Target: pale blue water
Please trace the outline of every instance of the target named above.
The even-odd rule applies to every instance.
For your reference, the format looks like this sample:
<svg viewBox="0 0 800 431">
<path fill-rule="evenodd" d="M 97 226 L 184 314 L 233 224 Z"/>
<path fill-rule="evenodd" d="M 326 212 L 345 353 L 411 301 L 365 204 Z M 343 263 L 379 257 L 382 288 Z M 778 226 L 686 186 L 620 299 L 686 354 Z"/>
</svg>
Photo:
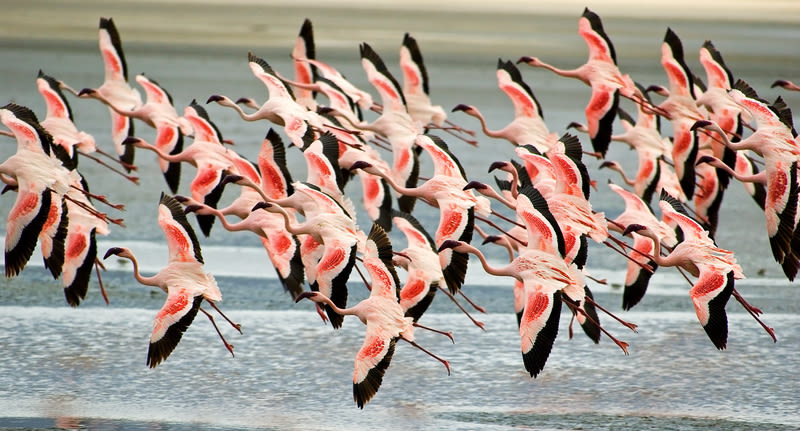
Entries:
<svg viewBox="0 0 800 431">
<path fill-rule="evenodd" d="M 234 359 L 224 349 L 206 319 L 199 315 L 169 359 L 154 370 L 145 367 L 145 357 L 152 318 L 163 302 L 163 293 L 139 286 L 122 263 L 109 259 L 104 278 L 112 303 L 104 306 L 94 281 L 86 302 L 76 310 L 65 306 L 59 283 L 50 279 L 37 255 L 19 277 L 0 281 L 0 415 L 0 429 L 372 429 L 377 428 L 502 430 L 507 429 L 797 429 L 800 422 L 796 368 L 799 349 L 798 285 L 787 282 L 769 254 L 762 214 L 734 184 L 724 201 L 717 243 L 735 252 L 748 278 L 737 282 L 737 289 L 765 312 L 764 318 L 778 333 L 776 345 L 733 300 L 728 307 L 730 331 L 727 351 L 717 351 L 706 337 L 693 312 L 686 282 L 674 271 L 658 271 L 643 302 L 630 312 L 620 312 L 620 288 L 592 284 L 599 302 L 640 327 L 634 334 L 602 315 L 603 325 L 632 346 L 627 357 L 606 338 L 595 346 L 579 332 L 570 340 L 567 335 L 568 314 L 563 314 L 559 336 L 542 375 L 532 380 L 521 365 L 509 280 L 490 277 L 472 266 L 465 291 L 489 312 L 477 317 L 487 325 L 483 333 L 440 296 L 422 323 L 454 332 L 455 344 L 438 335 L 417 331 L 418 343 L 451 361 L 452 376 L 438 363 L 408 345 L 400 344 L 377 396 L 361 411 L 352 403 L 352 361 L 365 331 L 357 320 L 349 317 L 338 333 L 323 325 L 309 303 L 294 304 L 282 293 L 259 242 L 251 234 L 223 232 L 217 225 L 209 238 L 201 239 L 208 270 L 216 275 L 224 295 L 223 309 L 243 326 L 243 335 L 222 324 L 223 332 L 236 347 Z M 704 38 L 712 39 L 737 77 L 745 78 L 769 100 L 781 93 L 793 108 L 800 109 L 800 97 L 768 88 L 775 78 L 799 79 L 798 28 L 787 25 L 754 25 L 745 33 L 737 23 L 633 21 L 616 18 L 604 20 L 624 70 L 645 84 L 666 82 L 658 61 L 660 40 L 668 23 L 683 37 L 689 65 L 702 76 L 696 53 Z M 434 101 L 448 109 L 462 102 L 479 106 L 494 129 L 503 126 L 511 114 L 510 103 L 496 87 L 494 69 L 498 57 L 513 59 L 528 53 L 568 68 L 583 63 L 583 43 L 575 31 L 579 10 L 561 26 L 544 17 L 523 32 L 539 36 L 536 52 L 521 48 L 518 38 L 508 45 L 497 31 L 473 32 L 451 20 L 441 31 L 457 49 L 418 37 L 428 65 Z M 132 73 L 145 72 L 171 91 L 180 111 L 194 98 L 203 101 L 212 93 L 263 98 L 267 95 L 246 66 L 246 51 L 253 49 L 280 71 L 289 73 L 289 46 L 277 48 L 230 47 L 209 49 L 125 43 L 125 21 L 118 21 Z M 96 43 L 41 42 L 27 45 L 0 43 L 0 104 L 12 100 L 45 114 L 33 81 L 39 68 L 77 87 L 98 85 L 103 76 Z M 86 160 L 80 165 L 93 190 L 127 205 L 125 229 L 114 227 L 98 248 L 129 245 L 143 262 L 145 273 L 159 269 L 166 257 L 161 231 L 155 225 L 157 198 L 165 186 L 151 154 L 137 154 L 141 185 L 136 187 Z M 581 119 L 589 91 L 584 85 L 540 70 L 521 69 L 542 104 L 551 131 L 562 132 L 568 122 Z M 244 123 L 230 111 L 211 105 L 208 113 L 241 154 L 254 158 L 268 125 Z M 462 161 L 471 179 L 492 180 L 485 170 L 492 161 L 511 157 L 511 145 L 482 138 L 478 150 L 443 135 Z M 79 127 L 93 134 L 109 151 L 107 109 L 93 101 L 71 99 Z M 589 264 L 591 273 L 618 286 L 623 281 L 624 260 L 603 246 L 591 246 Z M 317 54 L 368 90 L 354 47 L 322 47 Z M 599 187 L 591 199 L 596 209 L 614 217 L 622 210 L 622 201 L 604 186 L 609 176 L 591 159 L 587 163 Z M 631 164 L 634 153 L 612 146 L 609 158 Z M 378 49 L 391 69 L 396 70 L 397 47 Z M 356 277 L 350 282 L 352 303 L 367 294 Z M 420 205 L 418 216 L 433 230 L 436 213 Z M 297 179 L 305 176 L 297 150 L 289 150 Z M 472 118 L 454 114 L 450 118 L 466 127 L 477 127 Z M 14 195 L 0 196 L 0 212 L 7 215 Z M 186 166 L 181 186 L 184 193 L 195 170 Z M 4 159 L 13 152 L 13 143 L 6 139 L 0 153 Z M 151 140 L 153 131 L 139 124 L 140 135 Z M 564 55 L 559 46 L 567 46 L 579 55 Z M 385 33 L 377 26 L 364 35 Z M 358 197 L 357 183 L 347 189 Z"/>
</svg>

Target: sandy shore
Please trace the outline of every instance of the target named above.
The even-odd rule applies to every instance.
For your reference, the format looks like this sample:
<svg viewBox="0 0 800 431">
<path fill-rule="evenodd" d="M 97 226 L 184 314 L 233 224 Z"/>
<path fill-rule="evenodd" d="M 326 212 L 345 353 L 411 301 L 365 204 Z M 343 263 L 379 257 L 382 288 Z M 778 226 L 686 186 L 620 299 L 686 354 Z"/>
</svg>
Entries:
<svg viewBox="0 0 800 431">
<path fill-rule="evenodd" d="M 510 45 L 530 43 L 532 32 L 540 38 L 549 31 L 575 31 L 577 20 L 586 4 L 599 14 L 612 30 L 614 20 L 655 21 L 663 33 L 663 25 L 693 19 L 708 19 L 734 26 L 736 20 L 786 24 L 800 21 L 800 1 L 706 0 L 701 2 L 678 0 L 645 6 L 634 0 L 547 0 L 543 1 L 505 0 L 501 2 L 405 0 L 401 2 L 385 0 L 373 1 L 345 0 L 318 1 L 306 0 L 165 0 L 123 0 L 110 2 L 89 0 L 61 1 L 29 0 L 23 2 L 3 0 L 0 18 L 0 40 L 8 44 L 22 44 L 54 39 L 66 42 L 95 42 L 97 21 L 100 16 L 113 16 L 128 43 L 165 43 L 204 46 L 286 46 L 291 43 L 304 17 L 311 18 L 319 35 L 318 44 L 322 47 L 352 47 L 360 41 L 369 40 L 376 45 L 397 45 L 397 35 L 409 31 L 416 35 L 425 34 L 424 40 L 440 40 L 443 46 L 465 52 L 474 49 L 469 34 L 496 36 L 497 42 Z"/>
</svg>

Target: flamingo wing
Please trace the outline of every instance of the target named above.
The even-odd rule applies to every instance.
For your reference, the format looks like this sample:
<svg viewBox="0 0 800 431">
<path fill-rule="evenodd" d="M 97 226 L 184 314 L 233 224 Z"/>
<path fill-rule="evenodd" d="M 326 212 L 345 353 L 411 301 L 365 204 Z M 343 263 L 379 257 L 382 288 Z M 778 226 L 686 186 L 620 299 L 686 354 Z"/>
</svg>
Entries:
<svg viewBox="0 0 800 431">
<path fill-rule="evenodd" d="M 200 308 L 203 296 L 197 295 L 191 289 L 168 286 L 168 292 L 166 301 L 155 317 L 147 357 L 147 365 L 151 368 L 155 367 L 169 356 L 181 339 L 183 334 L 193 321 Z"/>
<path fill-rule="evenodd" d="M 269 64 L 261 58 L 251 53 L 248 53 L 248 62 L 253 73 L 267 88 L 270 98 L 287 98 L 293 100 L 294 102 L 295 98 L 290 87 L 286 86 L 275 73 Z"/>
<path fill-rule="evenodd" d="M 355 262 L 357 245 L 350 246 L 340 241 L 326 239 L 322 256 L 316 266 L 315 282 L 310 286 L 312 291 L 316 290 L 329 297 L 338 308 L 345 308 L 348 296 L 347 283 Z M 343 317 L 335 312 L 326 304 L 324 308 L 334 329 L 341 328 L 343 321 Z"/>
<path fill-rule="evenodd" d="M 227 173 L 227 171 L 214 166 L 198 166 L 197 173 L 190 186 L 193 199 L 200 201 L 213 208 L 216 208 L 224 188 L 222 180 Z M 198 223 L 204 235 L 208 236 L 215 219 L 214 215 L 197 215 Z"/>
<path fill-rule="evenodd" d="M 448 199 L 440 199 L 438 203 L 440 208 L 440 216 L 439 225 L 435 234 L 436 244 L 441 244 L 446 240 L 456 240 L 468 243 L 472 240 L 474 224 L 474 208 L 465 209 L 459 202 L 454 202 Z M 464 283 L 468 261 L 468 254 L 447 249 L 438 253 L 445 280 L 451 293 L 456 293 Z"/>
<path fill-rule="evenodd" d="M 616 64 L 616 56 L 614 47 L 610 39 L 604 30 L 600 17 L 595 13 L 586 7 L 579 22 L 579 34 L 586 41 L 589 51 L 589 59 Z"/>
<path fill-rule="evenodd" d="M 382 101 L 383 109 L 393 111 L 407 112 L 405 99 L 401 87 L 378 54 L 366 43 L 362 43 L 360 49 L 361 53 L 362 65 L 367 75 L 368 80 L 375 88 L 378 92 Z"/>
<path fill-rule="evenodd" d="M 525 367 L 532 377 L 536 377 L 542 370 L 548 358 L 557 335 L 561 306 L 561 293 L 557 290 L 549 294 L 538 286 L 526 287 L 525 304 L 520 323 L 521 350 Z"/>
<path fill-rule="evenodd" d="M 112 18 L 100 18 L 99 29 L 99 48 L 103 57 L 105 78 L 106 81 L 115 80 L 127 81 L 128 77 L 127 65 L 122 48 L 120 36 Z"/>
<path fill-rule="evenodd" d="M 154 145 L 165 153 L 172 155 L 180 153 L 183 149 L 183 136 L 178 126 L 162 123 L 157 126 L 157 135 Z M 172 193 L 176 193 L 179 187 L 181 167 L 180 162 L 169 162 L 159 158 L 159 164 L 165 179 Z"/>
<path fill-rule="evenodd" d="M 633 246 L 634 250 L 629 255 L 630 261 L 628 262 L 623 295 L 623 301 L 622 306 L 624 310 L 629 310 L 641 301 L 646 292 L 652 273 L 643 269 L 640 264 L 648 265 L 655 271 L 657 264 L 645 255 L 652 255 L 653 249 L 653 241 L 649 238 L 636 234 L 632 234 L 634 238 Z"/>
<path fill-rule="evenodd" d="M 542 118 L 542 108 L 528 84 L 525 83 L 519 70 L 513 62 L 498 59 L 497 72 L 498 87 L 507 95 L 513 104 L 516 117 Z"/>
<path fill-rule="evenodd" d="M 690 294 L 698 319 L 714 345 L 721 350 L 726 348 L 728 330 L 728 325 L 725 307 L 733 291 L 734 285 L 734 271 L 730 271 L 726 274 L 719 271 L 706 270 L 700 272 L 700 277 L 690 290 Z"/>
<path fill-rule="evenodd" d="M 70 120 L 72 120 L 72 114 L 70 106 L 63 94 L 59 82 L 52 77 L 44 74 L 40 69 L 37 81 L 39 91 L 44 99 L 46 104 L 48 116 Z"/>
<path fill-rule="evenodd" d="M 616 115 L 619 102 L 619 90 L 610 86 L 600 85 L 596 85 L 592 87 L 592 94 L 589 102 L 585 109 L 588 130 L 594 151 L 603 155 L 607 152 L 611 139 L 613 122 Z"/>
<path fill-rule="evenodd" d="M 52 195 L 49 189 L 38 191 L 26 189 L 20 185 L 16 201 L 9 214 L 6 224 L 5 259 L 5 277 L 15 277 L 24 267 L 30 258 L 36 246 L 39 233 L 47 220 L 50 212 Z"/>
<path fill-rule="evenodd" d="M 355 359 L 353 382 L 353 395 L 358 407 L 363 409 L 364 405 L 376 394 L 382 382 L 384 374 L 390 363 L 394 352 L 396 340 L 381 330 L 379 324 L 368 321 L 365 339 Z"/>
<path fill-rule="evenodd" d="M 158 209 L 158 224 L 166 236 L 169 254 L 169 260 L 171 263 L 176 261 L 185 262 L 198 262 L 202 264 L 203 260 L 198 240 L 184 213 L 181 205 L 171 196 L 162 193 Z"/>
<path fill-rule="evenodd" d="M 84 226 L 70 226 L 67 238 L 63 276 L 64 292 L 68 304 L 73 307 L 78 306 L 85 297 L 88 291 L 88 285 L 97 255 L 96 228 L 88 229 Z"/>
</svg>

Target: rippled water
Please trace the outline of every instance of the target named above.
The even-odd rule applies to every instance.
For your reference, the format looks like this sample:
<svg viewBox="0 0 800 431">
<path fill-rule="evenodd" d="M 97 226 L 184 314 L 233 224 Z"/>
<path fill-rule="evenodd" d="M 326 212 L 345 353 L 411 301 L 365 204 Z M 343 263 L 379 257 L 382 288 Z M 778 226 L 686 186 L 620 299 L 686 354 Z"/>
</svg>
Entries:
<svg viewBox="0 0 800 431">
<path fill-rule="evenodd" d="M 487 309 L 484 333 L 440 297 L 423 320 L 426 325 L 454 331 L 455 345 L 440 335 L 417 331 L 418 343 L 451 361 L 452 373 L 409 345 L 400 343 L 379 393 L 361 412 L 351 400 L 352 360 L 365 331 L 355 318 L 347 318 L 343 329 L 335 332 L 320 322 L 310 303 L 294 304 L 281 291 L 259 242 L 251 234 L 222 232 L 218 227 L 201 242 L 209 271 L 216 275 L 224 295 L 223 309 L 243 326 L 243 335 L 222 324 L 221 329 L 236 347 L 233 359 L 222 346 L 207 320 L 199 315 L 169 359 L 154 370 L 146 368 L 145 357 L 152 318 L 164 300 L 162 292 L 139 286 L 129 274 L 130 267 L 112 258 L 103 276 L 112 301 L 105 306 L 93 282 L 87 301 L 76 310 L 65 306 L 59 283 L 51 280 L 36 255 L 20 277 L 0 281 L 0 416 L 0 428 L 163 429 L 371 429 L 390 426 L 408 429 L 794 429 L 800 421 L 795 369 L 799 350 L 797 287 L 787 282 L 769 254 L 762 215 L 735 184 L 724 201 L 717 243 L 736 252 L 748 278 L 737 282 L 737 288 L 761 309 L 780 339 L 776 345 L 733 300 L 729 306 L 730 334 L 727 351 L 715 351 L 694 316 L 685 281 L 675 271 L 658 271 L 645 298 L 632 312 L 620 313 L 624 260 L 601 246 L 591 246 L 589 268 L 594 276 L 607 279 L 612 285 L 591 285 L 600 303 L 640 326 L 634 334 L 603 316 L 604 325 L 632 346 L 627 357 L 605 337 L 598 346 L 579 333 L 568 339 L 568 314 L 563 314 L 558 338 L 542 375 L 532 380 L 521 365 L 509 280 L 494 278 L 472 267 L 465 292 Z M 497 57 L 512 59 L 530 53 L 568 68 L 584 62 L 583 43 L 575 32 L 578 10 L 574 17 L 530 17 L 529 26 L 521 27 L 519 18 L 487 16 L 447 20 L 441 16 L 419 16 L 420 22 L 439 22 L 437 30 L 420 30 L 419 40 L 428 63 L 434 100 L 448 109 L 460 102 L 479 106 L 495 129 L 511 116 L 511 105 L 497 88 L 494 73 Z M 746 32 L 738 22 L 674 22 L 604 19 L 623 68 L 645 84 L 666 82 L 658 61 L 660 40 L 668 23 L 683 37 L 689 65 L 702 76 L 695 54 L 705 38 L 713 39 L 736 76 L 744 78 L 770 100 L 780 93 L 767 87 L 777 77 L 799 79 L 795 46 L 800 34 L 790 25 L 752 25 Z M 246 50 L 253 50 L 286 74 L 293 29 L 282 46 L 210 47 L 125 43 L 125 19 L 118 20 L 132 73 L 145 72 L 171 91 L 180 111 L 193 98 L 203 101 L 211 94 L 266 96 L 246 65 Z M 97 85 L 103 78 L 95 41 L 70 45 L 55 40 L 23 45 L 7 41 L 0 45 L 0 102 L 14 100 L 43 114 L 43 104 L 33 84 L 39 67 L 76 87 Z M 94 190 L 127 205 L 125 229 L 115 227 L 98 248 L 127 245 L 138 254 L 146 273 L 158 270 L 166 257 L 162 234 L 155 224 L 157 197 L 165 187 L 151 154 L 138 153 L 141 185 L 137 187 L 85 160 L 80 167 Z M 584 85 L 539 70 L 523 69 L 523 75 L 541 101 L 550 130 L 561 132 L 569 121 L 580 119 L 589 93 Z M 210 105 L 209 114 L 240 153 L 254 159 L 268 124 L 247 124 L 224 109 Z M 479 150 L 447 138 L 473 180 L 491 181 L 486 169 L 491 161 L 511 157 L 510 144 L 482 139 Z M 358 85 L 368 88 L 357 58 L 357 45 L 337 41 L 320 48 L 318 57 L 339 67 Z M 106 109 L 93 102 L 72 99 L 78 123 L 110 150 Z M 592 199 L 595 208 L 612 217 L 622 210 L 622 201 L 604 186 L 609 177 L 587 160 L 599 187 Z M 378 50 L 393 70 L 402 33 L 396 18 L 394 26 L 366 25 L 362 40 L 397 38 L 397 44 Z M 633 153 L 613 146 L 608 157 L 632 163 Z M 436 213 L 420 206 L 419 217 L 433 230 Z M 350 288 L 353 303 L 366 294 L 354 277 Z M 451 118 L 466 127 L 476 127 L 473 119 L 453 114 Z M 6 215 L 14 197 L 0 196 L 0 209 Z M 784 93 L 789 105 L 800 109 L 800 97 Z M 0 149 L 3 159 L 14 151 L 8 140 Z M 187 166 L 181 190 L 185 190 L 194 171 Z M 138 125 L 141 136 L 152 139 L 153 131 Z M 289 151 L 291 161 L 299 163 L 299 151 Z M 316 22 L 326 16 L 308 13 Z M 357 196 L 357 183 L 347 190 Z"/>
</svg>

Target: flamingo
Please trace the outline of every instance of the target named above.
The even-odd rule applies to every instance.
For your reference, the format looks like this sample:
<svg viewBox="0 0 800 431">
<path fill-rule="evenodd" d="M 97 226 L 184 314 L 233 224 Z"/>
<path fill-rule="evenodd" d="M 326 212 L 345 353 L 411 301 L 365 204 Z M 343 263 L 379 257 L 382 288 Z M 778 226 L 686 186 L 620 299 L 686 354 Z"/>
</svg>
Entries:
<svg viewBox="0 0 800 431">
<path fill-rule="evenodd" d="M 791 126 L 765 103 L 758 99 L 754 91 L 741 81 L 738 87 L 755 97 L 746 96 L 739 88 L 730 91 L 731 97 L 752 115 L 757 125 L 756 132 L 738 142 L 731 142 L 719 126 L 709 121 L 697 121 L 693 127 L 713 130 L 721 137 L 726 147 L 736 150 L 749 149 L 764 157 L 765 171 L 748 176 L 734 175 L 737 179 L 766 184 L 767 193 L 764 207 L 767 231 L 774 259 L 782 266 L 785 275 L 791 280 L 795 277 L 800 265 L 800 246 L 793 245 L 793 240 L 800 215 L 798 208 L 800 185 L 798 178 L 798 161 L 800 161 L 800 148 L 797 144 Z"/>
<path fill-rule="evenodd" d="M 380 117 L 370 123 L 364 121 L 352 124 L 358 129 L 363 129 L 375 132 L 388 140 L 391 146 L 393 159 L 390 174 L 395 182 L 406 187 L 415 187 L 418 177 L 419 164 L 414 148 L 416 136 L 423 133 L 421 125 L 411 117 L 407 110 L 405 97 L 399 84 L 380 57 L 368 43 L 362 43 L 360 47 L 362 66 L 366 73 L 369 81 L 379 93 L 382 101 L 382 111 Z M 411 213 L 416 199 L 404 196 L 398 199 L 398 206 L 401 211 Z"/>
<path fill-rule="evenodd" d="M 106 100 L 107 105 L 119 115 L 140 120 L 157 130 L 154 145 L 164 153 L 177 154 L 183 150 L 184 135 L 192 133 L 191 123 L 177 114 L 172 97 L 168 91 L 156 81 L 140 73 L 134 78 L 145 91 L 146 101 L 143 105 L 133 108 L 128 108 L 124 106 L 117 106 L 113 100 Z M 159 165 L 171 192 L 176 194 L 180 179 L 180 163 L 172 163 L 160 158 Z M 81 93 L 85 95 L 97 90 L 85 89 Z"/>
<path fill-rule="evenodd" d="M 619 101 L 619 95 L 643 104 L 643 97 L 629 76 L 620 72 L 618 68 L 615 50 L 603 27 L 599 16 L 586 7 L 579 21 L 578 32 L 587 44 L 589 51 L 589 59 L 585 64 L 571 70 L 560 69 L 543 62 L 535 57 L 523 56 L 516 63 L 524 63 L 534 67 L 542 67 L 562 76 L 578 79 L 591 87 L 592 96 L 585 110 L 589 134 L 595 152 L 605 156 L 612 132 L 612 125 Z"/>
<path fill-rule="evenodd" d="M 104 259 L 112 255 L 128 259 L 132 262 L 135 279 L 141 284 L 158 287 L 168 294 L 165 303 L 156 315 L 150 339 L 146 363 L 151 368 L 156 367 L 170 355 L 180 341 L 183 334 L 193 321 L 204 299 L 213 307 L 218 310 L 215 303 L 223 299 L 217 283 L 212 275 L 204 272 L 202 253 L 196 236 L 184 214 L 178 201 L 162 192 L 158 208 L 158 223 L 167 240 L 169 255 L 168 265 L 154 275 L 147 277 L 140 274 L 135 256 L 128 248 L 114 247 L 107 250 Z M 214 325 L 227 350 L 233 355 L 233 347 L 224 338 L 218 328 Z M 231 322 L 239 332 L 241 327 Z M 213 318 L 207 313 L 212 322 Z"/>
<path fill-rule="evenodd" d="M 38 90 L 45 101 L 47 110 L 46 117 L 40 123 L 53 137 L 53 144 L 62 146 L 71 158 L 77 148 L 79 152 L 88 154 L 97 151 L 94 137 L 83 131 L 79 131 L 73 121 L 73 117 L 71 108 L 65 97 L 57 80 L 40 70 L 36 81 Z"/>
<path fill-rule="evenodd" d="M 649 227 L 657 236 L 667 247 L 672 248 L 677 244 L 677 238 L 674 230 L 653 215 L 648 205 L 636 194 L 626 190 L 616 184 L 608 183 L 609 188 L 619 195 L 625 201 L 625 211 L 608 223 L 609 229 L 621 233 L 631 224 L 637 224 Z M 623 294 L 622 308 L 628 310 L 640 302 L 644 295 L 653 272 L 644 270 L 641 266 L 629 261 L 627 269 Z M 633 250 L 628 256 L 641 264 L 650 266 L 654 272 L 657 268 L 656 262 L 650 258 L 654 253 L 653 242 L 648 238 L 636 233 L 630 233 L 634 239 Z"/>
<path fill-rule="evenodd" d="M 353 382 L 354 401 L 360 409 L 377 393 L 394 353 L 396 341 L 402 339 L 438 360 L 445 366 L 449 376 L 450 372 L 449 362 L 427 351 L 415 342 L 414 335 L 413 318 L 405 316 L 397 295 L 398 280 L 392 262 L 392 254 L 391 243 L 380 225 L 374 224 L 365 243 L 363 263 L 371 279 L 370 297 L 349 308 L 340 308 L 330 298 L 319 292 L 304 292 L 297 298 L 296 302 L 306 298 L 318 304 L 324 304 L 339 315 L 356 315 L 366 326 L 366 333 L 364 341 L 355 359 Z"/>
<path fill-rule="evenodd" d="M 676 33 L 668 27 L 661 48 L 661 62 L 669 81 L 669 90 L 659 86 L 652 86 L 648 89 L 668 97 L 657 106 L 671 122 L 673 130 L 673 137 L 672 160 L 684 194 L 690 199 L 693 197 L 695 184 L 694 164 L 697 156 L 698 148 L 697 136 L 691 126 L 696 121 L 705 119 L 705 115 L 699 110 L 695 98 L 694 76 L 685 63 L 682 43 Z"/>
<path fill-rule="evenodd" d="M 444 240 L 455 239 L 468 242 L 472 239 L 475 214 L 488 215 L 491 210 L 488 200 L 481 196 L 475 196 L 471 191 L 463 189 L 467 184 L 464 171 L 457 159 L 448 148 L 445 142 L 434 135 L 419 135 L 414 142 L 431 156 L 434 167 L 434 175 L 418 187 L 405 187 L 397 182 L 388 174 L 366 163 L 358 163 L 352 168 L 360 168 L 386 179 L 389 185 L 401 195 L 419 197 L 440 209 L 439 224 L 435 234 L 436 243 L 440 245 Z M 450 293 L 459 292 L 464 281 L 468 260 L 468 255 L 446 249 L 439 253 L 439 258 Z"/>
<path fill-rule="evenodd" d="M 514 119 L 502 129 L 496 130 L 488 129 L 485 118 L 475 106 L 460 104 L 454 107 L 453 111 L 462 111 L 466 114 L 475 117 L 480 121 L 483 132 L 490 137 L 505 139 L 515 145 L 519 146 L 532 145 L 542 152 L 546 152 L 557 138 L 554 133 L 550 133 L 543 119 L 543 115 L 541 106 L 527 83 L 525 83 L 518 68 L 510 61 L 505 61 L 498 59 L 496 74 L 499 88 L 508 96 L 514 107 Z"/>
<path fill-rule="evenodd" d="M 204 108 L 193 101 L 184 111 L 184 116 L 191 125 L 195 135 L 193 142 L 179 153 L 170 154 L 158 147 L 148 143 L 141 138 L 133 137 L 126 139 L 125 144 L 135 146 L 153 151 L 157 154 L 159 158 L 171 163 L 188 162 L 197 168 L 197 172 L 190 186 L 192 198 L 205 203 L 212 207 L 216 207 L 223 190 L 222 179 L 225 173 L 248 176 L 251 181 L 257 182 L 261 180 L 254 166 L 248 161 L 231 149 L 224 146 L 221 135 Z M 204 235 L 208 236 L 214 221 L 214 216 L 199 216 L 198 221 Z"/>
<path fill-rule="evenodd" d="M 680 211 L 681 205 L 672 199 L 662 199 L 659 203 L 664 218 L 676 223 L 681 228 L 684 238 L 665 258 L 661 256 L 661 238 L 648 227 L 638 224 L 627 225 L 623 234 L 635 232 L 651 239 L 654 247 L 653 260 L 661 267 L 679 266 L 698 278 L 689 291 L 698 319 L 715 347 L 720 350 L 725 349 L 727 344 L 728 326 L 725 306 L 734 289 L 734 280 L 745 277 L 732 252 L 717 247 L 709 237 L 707 232 L 695 221 Z"/>
<path fill-rule="evenodd" d="M 345 307 L 348 293 L 346 284 L 355 262 L 357 246 L 359 242 L 359 230 L 355 222 L 337 200 L 312 184 L 296 182 L 294 186 L 295 193 L 287 198 L 274 200 L 262 195 L 268 201 L 255 205 L 253 210 L 263 209 L 283 215 L 287 231 L 295 235 L 306 234 L 316 242 L 308 244 L 319 251 L 304 250 L 307 244 L 301 245 L 301 254 L 312 291 L 318 291 L 330 299 L 339 307 Z M 342 326 L 342 316 L 329 307 L 317 309 L 323 320 L 330 319 L 332 325 L 336 330 Z M 306 220 L 299 224 L 294 224 L 284 205 L 299 209 L 304 213 Z M 249 185 L 248 183 L 238 180 L 240 184 Z"/>
<path fill-rule="evenodd" d="M 109 106 L 112 138 L 118 155 L 123 164 L 130 169 L 133 167 L 133 148 L 122 144 L 125 139 L 134 134 L 134 127 L 131 119 L 118 113 L 111 105 L 123 110 L 129 110 L 136 109 L 142 106 L 141 94 L 128 83 L 128 76 L 127 63 L 122 48 L 120 36 L 112 18 L 101 18 L 99 24 L 99 47 L 104 63 L 104 83 L 98 88 L 85 88 L 78 92 L 72 91 L 80 98 L 94 98 Z M 69 86 L 65 86 L 66 89 L 70 90 Z"/>
<path fill-rule="evenodd" d="M 407 109 L 412 118 L 424 125 L 431 124 L 441 128 L 448 117 L 441 106 L 432 104 L 429 95 L 429 87 L 428 76 L 417 41 L 409 33 L 405 33 L 400 51 L 399 61 L 403 79 L 403 94 L 406 100 Z"/>
<path fill-rule="evenodd" d="M 263 59 L 250 52 L 248 56 L 248 63 L 254 76 L 263 82 L 269 92 L 269 97 L 254 114 L 246 114 L 239 106 L 226 96 L 218 95 L 213 95 L 209 97 L 206 103 L 215 102 L 220 105 L 234 109 L 244 121 L 255 121 L 266 119 L 272 123 L 283 127 L 286 134 L 296 146 L 303 147 L 303 136 L 310 132 L 312 127 L 318 130 L 323 130 L 324 126 L 320 118 L 316 113 L 307 110 L 296 101 L 291 88 L 286 86 L 268 63 Z"/>
<path fill-rule="evenodd" d="M 67 172 L 59 160 L 51 156 L 52 137 L 40 124 L 34 113 L 28 108 L 11 103 L 0 108 L 0 120 L 8 128 L 17 141 L 17 152 L 0 165 L 0 175 L 5 183 L 11 183 L 18 191 L 16 201 L 9 214 L 6 223 L 5 260 L 5 277 L 15 277 L 25 266 L 33 252 L 41 233 L 48 227 L 46 234 L 49 239 L 55 239 L 55 244 L 49 241 L 45 246 L 45 263 L 55 276 L 60 270 L 59 247 L 63 248 L 63 235 L 56 239 L 62 223 L 63 208 L 62 202 L 69 189 L 69 180 Z M 51 252 L 57 250 L 52 261 L 47 249 Z"/>
</svg>

